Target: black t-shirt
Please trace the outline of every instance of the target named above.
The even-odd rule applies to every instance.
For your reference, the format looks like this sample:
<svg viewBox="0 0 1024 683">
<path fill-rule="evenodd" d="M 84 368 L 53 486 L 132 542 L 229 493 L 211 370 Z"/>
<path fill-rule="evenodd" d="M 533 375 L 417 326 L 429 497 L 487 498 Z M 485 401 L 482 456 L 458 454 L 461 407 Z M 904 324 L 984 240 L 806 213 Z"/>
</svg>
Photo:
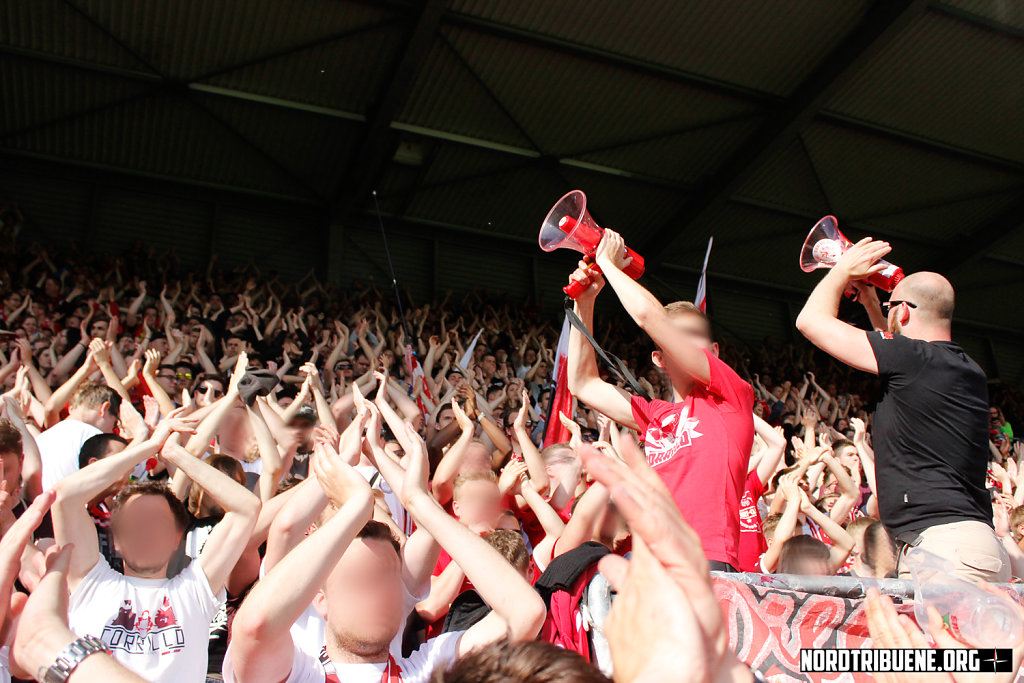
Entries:
<svg viewBox="0 0 1024 683">
<path fill-rule="evenodd" d="M 897 534 L 957 521 L 976 520 L 992 526 L 992 506 L 985 484 L 988 456 L 988 393 L 985 372 L 954 342 L 926 342 L 888 333 L 868 332 L 868 339 L 878 363 L 879 375 L 884 384 L 884 395 L 877 407 L 873 430 L 880 519 Z"/>
</svg>

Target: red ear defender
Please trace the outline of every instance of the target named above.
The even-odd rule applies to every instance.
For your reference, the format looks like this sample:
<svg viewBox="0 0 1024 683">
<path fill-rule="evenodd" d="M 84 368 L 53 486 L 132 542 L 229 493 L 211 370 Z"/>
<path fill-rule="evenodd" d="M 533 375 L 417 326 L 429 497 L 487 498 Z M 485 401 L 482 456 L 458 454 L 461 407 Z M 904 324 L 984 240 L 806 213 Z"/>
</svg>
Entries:
<svg viewBox="0 0 1024 683">
<path fill-rule="evenodd" d="M 805 272 L 811 272 L 816 269 L 834 267 L 840 256 L 853 245 L 838 229 L 837 219 L 830 215 L 821 219 L 811 230 L 806 239 L 800 253 L 800 268 Z M 891 292 L 905 276 L 901 268 L 883 259 L 878 262 L 887 266 L 881 271 L 866 278 L 869 283 L 887 292 Z"/>
<path fill-rule="evenodd" d="M 559 248 L 569 248 L 584 254 L 584 261 L 588 263 L 589 267 L 600 273 L 599 269 L 593 261 L 593 255 L 601 239 L 603 229 L 595 223 L 586 208 L 586 196 L 581 190 L 573 190 L 562 197 L 551 209 L 544 220 L 539 235 L 539 244 L 542 249 L 549 252 Z M 644 260 L 640 255 L 627 247 L 627 255 L 632 257 L 632 262 L 623 271 L 633 279 L 638 279 L 644 273 Z M 575 299 L 584 289 L 580 284 L 574 281 L 562 289 L 570 298 Z"/>
</svg>

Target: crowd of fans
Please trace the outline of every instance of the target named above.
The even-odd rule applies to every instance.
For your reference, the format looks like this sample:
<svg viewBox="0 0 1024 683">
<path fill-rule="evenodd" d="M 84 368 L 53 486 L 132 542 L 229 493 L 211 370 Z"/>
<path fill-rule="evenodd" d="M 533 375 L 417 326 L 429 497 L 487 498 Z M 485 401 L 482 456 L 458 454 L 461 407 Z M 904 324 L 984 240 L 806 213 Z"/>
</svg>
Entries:
<svg viewBox="0 0 1024 683">
<path fill-rule="evenodd" d="M 699 458 L 673 475 L 704 491 L 696 511 L 655 460 L 672 458 L 650 431 L 680 389 L 658 348 L 625 324 L 597 321 L 596 336 L 631 367 L 653 402 L 644 402 L 600 368 L 576 367 L 573 414 L 551 416 L 557 323 L 526 304 L 468 294 L 427 302 L 403 292 L 404 320 L 393 297 L 371 285 L 342 288 L 320 282 L 312 271 L 296 283 L 249 266 L 189 271 L 171 254 L 139 247 L 118 256 L 54 252 L 9 234 L 0 271 L 0 480 L 0 603 L 9 657 L 0 667 L 16 677 L 40 677 L 75 638 L 93 635 L 110 654 L 84 658 L 72 680 L 238 681 L 607 680 L 591 661 L 618 680 L 672 679 L 682 660 L 692 663 L 694 680 L 751 680 L 751 672 L 731 654 L 707 570 L 884 578 L 897 576 L 898 541 L 879 517 L 873 423 L 880 380 L 832 361 L 808 344 L 722 345 L 703 362 L 707 387 L 728 384 L 726 404 L 741 406 L 719 427 L 684 428 L 705 448 L 728 447 L 745 475 L 735 502 L 703 473 Z M 1024 407 L 1020 392 L 1002 386 L 991 393 L 988 482 L 996 531 L 1010 558 L 1013 577 L 1024 577 L 1024 445 L 1013 437 Z M 572 631 L 582 577 L 589 580 L 598 568 L 618 592 L 604 626 L 610 659 Z M 542 447 L 551 419 L 566 426 L 570 440 Z M 890 601 L 869 600 L 875 625 L 895 616 Z M 752 425 L 745 443 L 729 419 Z"/>
</svg>

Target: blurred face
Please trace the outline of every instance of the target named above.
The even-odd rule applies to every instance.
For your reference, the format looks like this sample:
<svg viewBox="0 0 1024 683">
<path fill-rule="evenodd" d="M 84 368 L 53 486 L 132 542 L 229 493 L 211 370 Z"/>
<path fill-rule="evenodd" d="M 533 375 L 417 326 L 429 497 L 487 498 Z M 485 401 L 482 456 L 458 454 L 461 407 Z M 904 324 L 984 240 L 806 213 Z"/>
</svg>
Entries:
<svg viewBox="0 0 1024 683">
<path fill-rule="evenodd" d="M 314 608 L 327 619 L 328 627 L 328 646 L 362 657 L 386 656 L 390 642 L 398 632 L 403 618 L 401 562 L 393 546 L 386 541 L 374 539 L 354 539 L 327 579 L 323 588 L 314 600 Z"/>
<path fill-rule="evenodd" d="M 115 548 L 122 555 L 126 569 L 139 576 L 162 576 L 166 574 L 166 567 L 179 546 L 182 536 L 167 501 L 161 495 L 146 495 L 138 494 L 127 500 L 117 512 L 113 520 L 113 527 Z"/>
<path fill-rule="evenodd" d="M 241 339 L 235 337 L 231 337 L 226 342 L 226 349 L 229 356 L 236 356 L 244 350 L 244 345 Z"/>
<path fill-rule="evenodd" d="M 108 322 L 100 320 L 92 323 L 90 327 L 90 335 L 95 338 L 95 337 L 104 338 L 106 335 L 108 327 Z"/>
<path fill-rule="evenodd" d="M 17 500 L 13 493 L 21 486 L 21 474 L 23 457 L 21 453 L 13 452 L 0 453 L 0 461 L 3 467 L 4 490 L 8 495 L 8 505 L 13 506 L 16 504 Z"/>
<path fill-rule="evenodd" d="M 355 364 L 355 369 L 359 374 L 360 376 L 369 371 L 370 365 L 369 359 L 365 355 L 361 355 L 356 357 L 354 362 Z"/>
<path fill-rule="evenodd" d="M 166 355 L 169 349 L 168 344 L 166 339 L 161 337 L 152 341 L 149 347 L 159 351 L 162 355 Z"/>
<path fill-rule="evenodd" d="M 165 391 L 172 395 L 178 393 L 178 384 L 177 375 L 174 369 L 169 367 L 167 368 L 159 368 L 157 374 L 157 382 Z"/>
<path fill-rule="evenodd" d="M 447 377 L 448 382 L 452 388 L 456 388 L 460 386 L 465 380 L 464 376 L 458 372 L 450 372 Z"/>
<path fill-rule="evenodd" d="M 537 353 L 534 349 L 530 348 L 525 351 L 524 356 L 524 365 L 531 366 L 536 362 Z"/>
<path fill-rule="evenodd" d="M 347 380 L 351 380 L 353 376 L 353 365 L 351 361 L 341 361 L 335 365 L 335 372 L 343 377 Z"/>
<path fill-rule="evenodd" d="M 497 371 L 496 358 L 492 355 L 485 355 L 481 362 L 481 366 L 486 376 L 492 375 Z"/>
<path fill-rule="evenodd" d="M 26 317 L 23 322 L 21 328 L 30 336 L 35 335 L 38 331 L 38 324 L 37 320 L 33 317 Z"/>
<path fill-rule="evenodd" d="M 196 391 L 196 402 L 199 407 L 205 407 L 213 403 L 224 395 L 224 388 L 221 382 L 217 380 L 206 379 L 202 381 Z"/>
<path fill-rule="evenodd" d="M 21 294 L 14 292 L 9 295 L 4 301 L 6 307 L 11 310 L 18 309 L 16 308 L 20 307 L 23 301 Z"/>
<path fill-rule="evenodd" d="M 440 410 L 437 416 L 437 423 L 438 429 L 443 429 L 454 421 L 454 414 L 450 406 Z"/>
<path fill-rule="evenodd" d="M 157 313 L 156 309 L 151 307 L 147 307 L 144 312 L 143 316 L 143 320 L 150 329 L 153 329 L 156 325 L 157 317 Z"/>
<path fill-rule="evenodd" d="M 827 561 L 821 560 L 814 558 L 803 558 L 795 563 L 795 569 L 792 573 L 803 575 L 816 576 L 826 576 L 831 575 Z"/>
<path fill-rule="evenodd" d="M 856 448 L 844 447 L 837 456 L 838 461 L 852 472 L 856 472 L 860 467 L 860 461 L 858 452 Z"/>
<path fill-rule="evenodd" d="M 463 481 L 453 499 L 453 512 L 460 522 L 475 532 L 481 533 L 489 531 L 495 528 L 502 514 L 501 501 L 501 495 L 496 482 L 488 480 Z"/>
</svg>

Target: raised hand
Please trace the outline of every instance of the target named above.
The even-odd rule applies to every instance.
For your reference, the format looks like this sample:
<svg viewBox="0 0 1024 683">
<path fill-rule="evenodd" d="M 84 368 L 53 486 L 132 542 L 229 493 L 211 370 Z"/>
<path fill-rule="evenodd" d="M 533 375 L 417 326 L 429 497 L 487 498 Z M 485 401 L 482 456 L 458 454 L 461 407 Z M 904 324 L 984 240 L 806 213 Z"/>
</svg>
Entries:
<svg viewBox="0 0 1024 683">
<path fill-rule="evenodd" d="M 373 497 L 367 480 L 322 441 L 318 440 L 314 445 L 314 451 L 311 461 L 312 468 L 324 493 L 336 508 L 341 508 L 346 502 L 360 500 L 371 506 Z"/>
<path fill-rule="evenodd" d="M 527 470 L 527 466 L 525 462 L 520 460 L 516 460 L 508 463 L 502 470 L 498 480 L 498 486 L 502 495 L 509 493 L 517 484 L 521 477 L 526 476 Z"/>
<path fill-rule="evenodd" d="M 155 376 L 157 370 L 161 359 L 161 354 L 158 350 L 150 348 L 145 351 L 145 360 L 142 371 L 144 375 L 151 376 Z"/>
<path fill-rule="evenodd" d="M 890 243 L 883 241 L 876 241 L 869 237 L 860 240 L 839 257 L 833 270 L 842 275 L 848 280 L 857 280 L 865 278 L 884 269 L 884 265 L 877 262 L 891 251 Z"/>
<path fill-rule="evenodd" d="M 244 376 L 248 365 L 248 357 L 246 352 L 243 351 L 238 354 L 229 382 L 228 393 L 237 397 L 239 384 Z"/>
<path fill-rule="evenodd" d="M 452 410 L 456 420 L 462 432 L 473 432 L 475 428 L 473 422 L 458 404 L 456 397 L 453 397 L 451 401 Z"/>
<path fill-rule="evenodd" d="M 624 241 L 620 234 L 612 230 L 605 228 L 602 237 L 595 254 L 595 261 L 604 269 L 611 267 L 620 270 L 626 269 L 632 261 L 632 257 L 628 256 Z"/>
</svg>

